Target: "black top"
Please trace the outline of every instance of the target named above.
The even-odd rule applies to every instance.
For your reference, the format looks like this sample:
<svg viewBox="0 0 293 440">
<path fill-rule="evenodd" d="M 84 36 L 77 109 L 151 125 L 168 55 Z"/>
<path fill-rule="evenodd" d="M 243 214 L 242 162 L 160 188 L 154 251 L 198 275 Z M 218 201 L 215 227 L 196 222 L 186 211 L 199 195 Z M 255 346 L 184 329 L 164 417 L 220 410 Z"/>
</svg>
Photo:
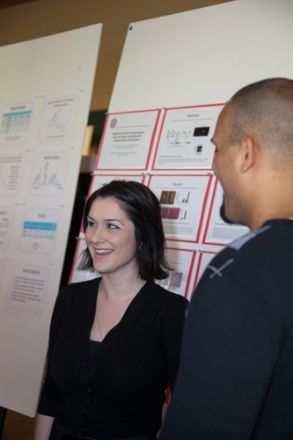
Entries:
<svg viewBox="0 0 293 440">
<path fill-rule="evenodd" d="M 162 440 L 293 440 L 293 434 L 293 220 L 275 220 L 266 223 L 262 228 L 237 240 L 214 258 L 203 275 L 193 297 L 189 308 L 182 348 L 182 357 L 178 378 L 163 431 Z"/>
<path fill-rule="evenodd" d="M 153 282 L 147 282 L 133 299 L 120 322 L 108 333 L 102 342 L 98 344 L 93 355 L 89 338 L 95 312 L 99 279 L 69 285 L 62 290 L 57 299 L 51 323 L 48 357 L 48 371 L 39 406 L 39 413 L 55 417 L 65 429 L 75 434 L 98 438 L 120 438 L 158 432 L 161 424 L 161 409 L 164 398 L 164 390 L 169 384 L 173 387 L 177 371 L 184 318 L 187 300 L 180 296 L 167 291 Z"/>
</svg>

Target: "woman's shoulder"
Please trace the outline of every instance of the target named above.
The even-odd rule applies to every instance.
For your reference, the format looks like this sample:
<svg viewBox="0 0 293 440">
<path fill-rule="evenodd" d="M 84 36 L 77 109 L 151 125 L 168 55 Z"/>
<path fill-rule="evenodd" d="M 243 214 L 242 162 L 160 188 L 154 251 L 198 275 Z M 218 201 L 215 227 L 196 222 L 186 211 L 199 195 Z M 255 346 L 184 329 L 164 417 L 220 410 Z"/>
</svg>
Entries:
<svg viewBox="0 0 293 440">
<path fill-rule="evenodd" d="M 175 307 L 180 305 L 186 307 L 188 303 L 188 300 L 184 297 L 172 291 L 166 289 L 160 285 L 154 282 L 151 282 L 147 284 L 149 284 L 149 288 L 153 291 L 156 296 L 157 294 L 166 305 L 167 306 L 169 305 Z"/>
<path fill-rule="evenodd" d="M 64 288 L 65 289 L 69 289 L 76 290 L 85 289 L 87 290 L 96 287 L 100 281 L 100 277 L 98 277 L 85 281 L 74 282 L 66 285 Z"/>
<path fill-rule="evenodd" d="M 186 311 L 188 304 L 187 299 L 181 295 L 166 289 L 155 282 L 152 287 L 153 289 L 153 297 L 156 296 L 158 301 L 156 308 L 160 322 L 160 327 L 169 331 L 171 327 L 176 331 L 180 329 L 185 319 Z"/>
<path fill-rule="evenodd" d="M 87 295 L 96 294 L 100 280 L 100 278 L 95 278 L 90 280 L 86 281 L 77 282 L 68 284 L 60 290 L 58 297 L 59 301 L 73 300 L 76 298 Z"/>
</svg>

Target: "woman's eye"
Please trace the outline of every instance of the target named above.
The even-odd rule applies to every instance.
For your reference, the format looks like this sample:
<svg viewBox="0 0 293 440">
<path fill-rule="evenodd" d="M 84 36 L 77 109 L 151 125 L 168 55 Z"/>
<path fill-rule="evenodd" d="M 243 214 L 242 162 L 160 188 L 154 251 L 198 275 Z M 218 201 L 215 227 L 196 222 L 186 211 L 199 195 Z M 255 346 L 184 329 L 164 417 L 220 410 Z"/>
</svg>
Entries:
<svg viewBox="0 0 293 440">
<path fill-rule="evenodd" d="M 119 229 L 119 226 L 113 223 L 108 223 L 107 225 L 108 229 Z"/>
<path fill-rule="evenodd" d="M 87 222 L 87 226 L 92 228 L 96 227 L 96 222 L 90 219 L 88 219 Z"/>
</svg>

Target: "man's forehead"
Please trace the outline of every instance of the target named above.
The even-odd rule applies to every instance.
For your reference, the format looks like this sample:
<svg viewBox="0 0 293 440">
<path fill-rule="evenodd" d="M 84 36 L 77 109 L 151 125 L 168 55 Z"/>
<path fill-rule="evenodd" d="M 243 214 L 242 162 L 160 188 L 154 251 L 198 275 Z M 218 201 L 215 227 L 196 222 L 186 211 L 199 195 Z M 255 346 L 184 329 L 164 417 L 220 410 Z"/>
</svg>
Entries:
<svg viewBox="0 0 293 440">
<path fill-rule="evenodd" d="M 227 129 L 232 116 L 232 107 L 228 102 L 221 111 L 218 118 L 215 129 L 214 136 L 223 129 Z"/>
</svg>

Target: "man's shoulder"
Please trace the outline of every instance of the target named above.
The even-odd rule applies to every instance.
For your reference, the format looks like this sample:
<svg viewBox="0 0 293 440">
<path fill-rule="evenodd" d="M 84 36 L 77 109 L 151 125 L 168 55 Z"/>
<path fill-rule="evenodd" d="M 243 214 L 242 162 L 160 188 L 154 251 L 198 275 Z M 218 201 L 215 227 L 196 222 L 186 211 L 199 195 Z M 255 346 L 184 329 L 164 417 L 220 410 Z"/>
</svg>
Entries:
<svg viewBox="0 0 293 440">
<path fill-rule="evenodd" d="M 254 247 L 265 246 L 268 242 L 278 240 L 286 236 L 286 241 L 285 246 L 293 242 L 293 221 L 288 219 L 278 219 L 274 220 L 270 220 L 265 223 L 260 228 L 255 231 L 251 231 L 232 242 L 227 247 L 237 251 L 254 248 Z"/>
<path fill-rule="evenodd" d="M 279 220 L 272 220 L 267 222 L 256 231 L 252 231 L 242 236 L 229 244 L 212 259 L 205 272 L 203 278 L 213 278 L 231 274 L 241 274 L 241 278 L 247 273 L 256 275 L 266 270 L 276 262 L 277 265 L 285 260 L 288 261 L 293 259 L 293 221 L 285 219 Z"/>
</svg>

